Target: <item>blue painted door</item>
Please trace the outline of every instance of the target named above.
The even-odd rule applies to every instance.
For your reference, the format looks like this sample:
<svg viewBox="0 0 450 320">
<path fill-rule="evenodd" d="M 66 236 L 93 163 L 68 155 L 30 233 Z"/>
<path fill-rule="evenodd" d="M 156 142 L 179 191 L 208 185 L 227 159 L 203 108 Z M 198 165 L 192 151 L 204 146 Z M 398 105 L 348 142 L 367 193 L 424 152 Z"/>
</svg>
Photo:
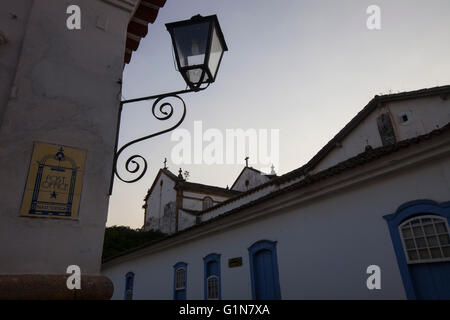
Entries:
<svg viewBox="0 0 450 320">
<path fill-rule="evenodd" d="M 434 300 L 444 299 L 446 300 L 450 299 L 450 262 L 436 262 L 434 263 L 429 263 L 413 264 L 409 265 L 410 272 L 416 296 L 417 299 Z"/>
<path fill-rule="evenodd" d="M 207 277 L 214 275 L 218 276 L 219 274 L 219 268 L 217 261 L 212 261 L 207 264 Z"/>
<path fill-rule="evenodd" d="M 186 300 L 186 289 L 182 289 L 180 290 L 176 290 L 175 293 L 175 300 Z"/>
<path fill-rule="evenodd" d="M 272 251 L 267 250 L 260 250 L 255 254 L 253 268 L 254 266 L 255 294 L 255 298 L 258 300 L 264 300 L 277 299 L 276 288 L 276 284 L 275 271 L 273 265 Z"/>
</svg>

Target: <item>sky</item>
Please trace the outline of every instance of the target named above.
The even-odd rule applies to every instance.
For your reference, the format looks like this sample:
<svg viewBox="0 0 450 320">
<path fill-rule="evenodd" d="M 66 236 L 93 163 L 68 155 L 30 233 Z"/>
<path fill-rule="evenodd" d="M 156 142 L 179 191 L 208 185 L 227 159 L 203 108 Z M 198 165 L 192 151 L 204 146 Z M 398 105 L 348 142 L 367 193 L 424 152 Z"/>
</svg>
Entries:
<svg viewBox="0 0 450 320">
<path fill-rule="evenodd" d="M 188 111 L 180 128 L 194 135 L 194 123 L 201 121 L 203 133 L 212 128 L 225 136 L 226 130 L 235 129 L 265 131 L 278 130 L 279 138 L 277 174 L 283 174 L 304 165 L 377 94 L 394 93 L 450 84 L 450 41 L 448 41 L 450 0 L 371 0 L 284 0 L 278 1 L 256 0 L 167 0 L 154 24 L 150 24 L 148 33 L 124 70 L 122 98 L 129 99 L 186 89 L 186 84 L 174 65 L 171 41 L 164 23 L 186 20 L 195 15 L 217 15 L 229 50 L 225 52 L 215 82 L 204 91 L 182 95 Z M 107 226 L 122 225 L 138 228 L 142 227 L 144 219 L 143 200 L 165 158 L 170 171 L 177 173 L 180 167 L 190 173 L 188 181 L 224 187 L 231 186 L 244 166 L 244 159 L 247 154 L 236 155 L 236 162 L 229 164 L 178 164 L 173 161 L 172 152 L 179 142 L 173 140 L 171 132 L 131 146 L 119 159 L 119 171 L 127 178 L 123 164 L 130 155 L 139 154 L 146 158 L 149 166 L 145 176 L 137 182 L 129 184 L 115 178 L 113 192 L 110 200 Z M 178 121 L 181 116 L 180 107 L 175 106 L 174 114 L 169 121 L 159 121 L 152 117 L 150 101 L 123 105 L 119 146 L 137 138 L 166 129 Z M 366 21 L 371 17 L 366 8 L 376 4 L 381 10 L 381 30 L 368 30 Z M 266 166 L 257 159 L 250 159 L 250 165 L 258 169 Z"/>
</svg>

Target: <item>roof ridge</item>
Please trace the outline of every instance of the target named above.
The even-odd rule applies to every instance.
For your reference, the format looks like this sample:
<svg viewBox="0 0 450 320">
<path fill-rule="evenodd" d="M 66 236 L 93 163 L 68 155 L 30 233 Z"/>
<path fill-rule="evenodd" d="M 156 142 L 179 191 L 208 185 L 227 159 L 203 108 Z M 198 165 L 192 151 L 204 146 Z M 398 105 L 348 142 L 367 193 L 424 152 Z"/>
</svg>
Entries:
<svg viewBox="0 0 450 320">
<path fill-rule="evenodd" d="M 365 164 L 377 159 L 391 154 L 401 149 L 406 148 L 413 144 L 419 143 L 439 135 L 444 132 L 450 131 L 450 122 L 444 126 L 434 130 L 426 134 L 401 141 L 391 145 L 383 146 L 365 151 L 356 156 L 343 161 L 334 166 L 309 176 L 302 180 L 284 188 L 272 192 L 262 197 L 246 203 L 238 207 L 234 208 L 208 220 L 192 226 L 158 240 L 153 241 L 128 250 L 104 260 L 102 263 L 105 263 L 120 257 L 147 247 L 155 243 L 158 243 L 177 236 L 182 233 L 187 232 L 193 229 L 215 221 L 241 210 L 271 199 L 283 193 L 291 192 L 314 183 L 342 173 L 351 169 L 357 166 Z"/>
<path fill-rule="evenodd" d="M 369 101 L 365 107 L 361 110 L 329 141 L 305 164 L 284 174 L 275 177 L 264 183 L 239 194 L 201 212 L 204 213 L 214 210 L 244 197 L 272 185 L 279 185 L 287 182 L 306 174 L 316 166 L 332 149 L 337 141 L 345 137 L 350 132 L 376 108 L 379 102 L 395 101 L 401 99 L 409 99 L 429 96 L 443 94 L 450 94 L 450 85 L 439 86 L 411 91 L 407 91 L 399 93 L 380 95 L 376 95 Z M 244 170 L 249 167 L 244 167 L 235 182 L 240 176 Z M 234 182 L 233 185 L 230 189 L 234 186 Z M 251 169 L 258 170 L 253 168 Z"/>
</svg>

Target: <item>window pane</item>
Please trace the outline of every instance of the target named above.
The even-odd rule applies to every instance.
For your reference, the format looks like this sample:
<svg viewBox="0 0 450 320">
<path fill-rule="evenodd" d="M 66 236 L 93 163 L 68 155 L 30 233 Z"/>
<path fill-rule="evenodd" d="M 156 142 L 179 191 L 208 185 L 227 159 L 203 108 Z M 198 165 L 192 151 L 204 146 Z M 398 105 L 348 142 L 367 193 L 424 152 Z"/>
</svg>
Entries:
<svg viewBox="0 0 450 320">
<path fill-rule="evenodd" d="M 439 246 L 439 244 L 438 240 L 436 236 L 430 236 L 432 237 L 427 237 L 427 240 L 430 247 L 435 247 Z"/>
<path fill-rule="evenodd" d="M 432 248 L 431 250 L 430 248 L 432 258 L 442 258 L 442 256 L 440 248 Z"/>
<path fill-rule="evenodd" d="M 435 233 L 434 228 L 434 226 L 432 225 L 426 225 L 425 224 L 424 229 L 426 235 L 431 235 Z"/>
<path fill-rule="evenodd" d="M 429 262 L 433 259 L 437 259 L 450 258 L 450 236 L 448 233 L 447 223 L 445 218 L 434 216 L 420 216 L 407 221 L 400 226 L 400 231 L 408 259 L 409 262 Z"/>
<path fill-rule="evenodd" d="M 430 255 L 427 249 L 422 249 L 418 251 L 420 252 L 419 253 L 420 259 L 430 259 Z"/>
<path fill-rule="evenodd" d="M 440 223 L 436 223 L 436 229 L 438 233 L 447 233 L 447 229 L 445 223 L 441 222 Z"/>
<path fill-rule="evenodd" d="M 423 248 L 427 247 L 425 240 L 425 238 L 421 237 L 420 238 L 416 238 L 416 243 L 418 247 L 419 248 Z"/>
<path fill-rule="evenodd" d="M 410 260 L 418 260 L 418 255 L 416 250 L 411 250 L 413 251 L 408 251 L 408 256 Z"/>
<path fill-rule="evenodd" d="M 187 26 L 183 26 L 177 27 L 173 30 L 177 49 L 180 60 L 181 67 L 196 65 L 204 63 L 209 27 L 210 24 L 207 22 L 205 23 L 198 24 Z"/>
<path fill-rule="evenodd" d="M 422 227 L 418 226 L 414 227 L 413 226 L 413 230 L 414 236 L 418 237 L 423 236 Z"/>
<path fill-rule="evenodd" d="M 414 240 L 410 239 L 406 240 L 405 239 L 405 244 L 407 249 L 414 249 L 415 247 L 415 245 Z"/>
<path fill-rule="evenodd" d="M 216 276 L 212 276 L 207 279 L 207 290 L 208 290 L 207 294 L 207 298 L 210 299 L 218 299 L 218 279 Z"/>
<path fill-rule="evenodd" d="M 409 225 L 407 227 L 403 227 L 402 229 L 403 237 L 406 238 L 410 238 L 412 237 L 412 233 L 410 228 Z"/>
<path fill-rule="evenodd" d="M 422 221 L 423 224 L 427 224 L 432 223 L 432 219 L 430 218 L 423 218 Z"/>
<path fill-rule="evenodd" d="M 220 60 L 223 51 L 215 26 L 213 29 L 213 35 L 212 39 L 210 55 L 208 65 L 209 68 L 213 77 L 215 76 Z"/>
<path fill-rule="evenodd" d="M 199 83 L 201 80 L 201 83 L 203 83 L 208 80 L 208 76 L 207 73 L 204 73 L 203 69 L 199 68 L 195 68 L 197 69 L 192 69 L 185 72 L 187 73 L 185 73 L 189 81 L 195 84 Z M 203 75 L 203 79 L 202 77 Z"/>
<path fill-rule="evenodd" d="M 448 247 L 444 247 L 442 248 L 444 256 L 444 257 L 449 258 L 450 258 L 450 246 L 446 246 Z"/>
<path fill-rule="evenodd" d="M 443 235 L 439 235 L 439 241 L 441 245 L 448 245 L 450 241 L 449 236 L 450 235 L 447 234 Z"/>
<path fill-rule="evenodd" d="M 176 271 L 176 289 L 183 289 L 185 286 L 185 270 L 181 268 Z"/>
</svg>

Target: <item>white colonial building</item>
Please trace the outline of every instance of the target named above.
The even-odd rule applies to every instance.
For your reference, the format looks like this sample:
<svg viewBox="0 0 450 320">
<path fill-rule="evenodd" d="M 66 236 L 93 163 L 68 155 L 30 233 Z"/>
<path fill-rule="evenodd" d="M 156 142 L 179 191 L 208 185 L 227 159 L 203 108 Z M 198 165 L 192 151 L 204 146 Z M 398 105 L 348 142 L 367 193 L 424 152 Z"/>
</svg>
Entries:
<svg viewBox="0 0 450 320">
<path fill-rule="evenodd" d="M 181 168 L 177 177 L 167 168 L 160 169 L 155 179 L 144 200 L 145 217 L 144 230 L 158 230 L 169 235 L 192 226 L 201 221 L 204 221 L 203 215 L 204 211 L 218 204 L 235 197 L 242 193 L 274 178 L 275 174 L 266 175 L 259 171 L 251 167 L 246 166 L 242 171 L 230 189 L 196 183 L 189 182 L 184 179 Z"/>
<path fill-rule="evenodd" d="M 266 177 L 251 184 L 252 178 L 240 177 L 230 190 L 189 187 L 183 185 L 188 184 L 162 168 L 146 198 L 146 228 L 166 230 L 170 235 L 163 239 L 104 261 L 102 273 L 113 281 L 115 289 L 113 298 L 160 299 L 450 299 L 450 244 L 448 224 L 450 213 L 450 86 L 446 86 L 403 93 L 377 96 L 304 166 L 278 177 Z M 212 199 L 206 206 L 204 198 L 207 194 Z M 377 265 L 380 272 L 367 273 Z M 173 230 L 171 219 L 177 221 Z"/>
<path fill-rule="evenodd" d="M 0 224 L 0 299 L 108 299 L 112 293 L 112 283 L 100 273 L 102 249 L 107 216 L 120 109 L 121 81 L 124 65 L 129 62 L 140 41 L 148 33 L 148 24 L 154 22 L 165 0 L 16 0 L 0 2 Z M 81 290 L 70 290 L 67 285 L 67 269 L 75 264 L 83 274 Z"/>
</svg>

